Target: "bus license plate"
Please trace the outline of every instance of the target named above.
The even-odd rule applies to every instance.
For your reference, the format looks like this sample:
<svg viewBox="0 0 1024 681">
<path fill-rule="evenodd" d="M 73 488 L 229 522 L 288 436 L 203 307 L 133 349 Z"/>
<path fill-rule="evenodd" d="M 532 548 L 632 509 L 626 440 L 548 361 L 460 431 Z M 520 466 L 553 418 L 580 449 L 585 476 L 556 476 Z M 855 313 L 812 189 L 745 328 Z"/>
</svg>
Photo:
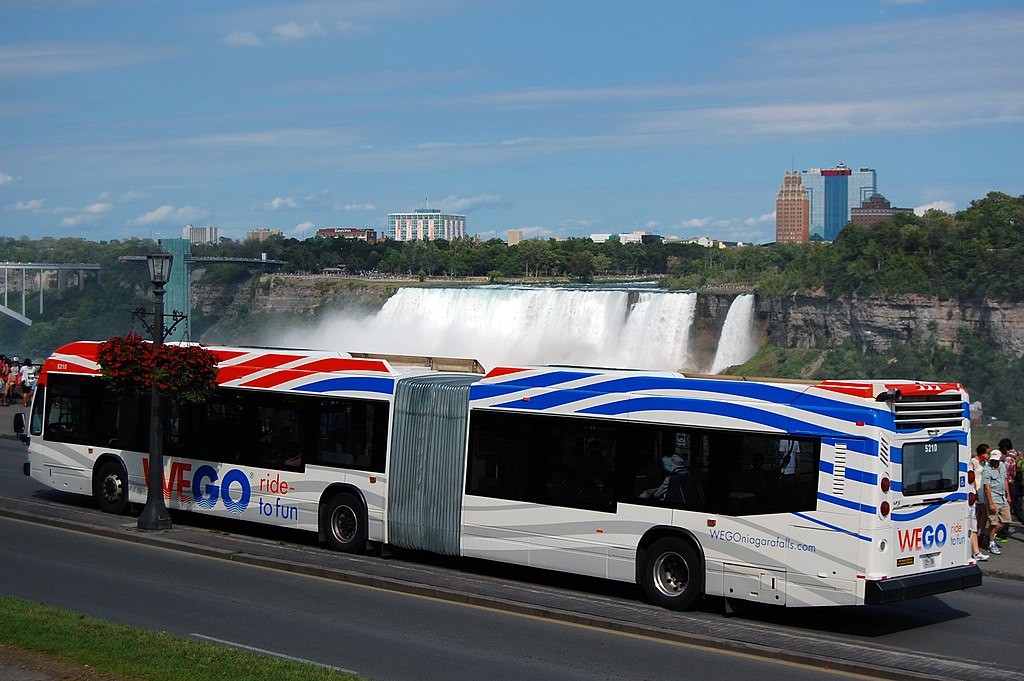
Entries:
<svg viewBox="0 0 1024 681">
<path fill-rule="evenodd" d="M 922 567 L 924 569 L 933 569 L 936 565 L 936 559 L 939 554 L 937 553 L 930 554 L 925 554 L 921 555 Z"/>
</svg>

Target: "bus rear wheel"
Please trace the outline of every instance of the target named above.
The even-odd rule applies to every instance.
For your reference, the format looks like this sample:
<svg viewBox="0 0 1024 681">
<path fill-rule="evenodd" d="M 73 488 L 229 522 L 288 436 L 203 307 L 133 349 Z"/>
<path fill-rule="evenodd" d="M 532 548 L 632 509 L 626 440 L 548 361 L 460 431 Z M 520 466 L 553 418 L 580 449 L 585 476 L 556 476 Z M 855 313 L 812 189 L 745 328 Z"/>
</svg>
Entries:
<svg viewBox="0 0 1024 681">
<path fill-rule="evenodd" d="M 329 548 L 333 550 L 349 553 L 356 553 L 365 550 L 367 533 L 366 524 L 366 513 L 360 500 L 354 494 L 343 492 L 333 496 L 327 506 L 324 519 L 326 540 Z"/>
<path fill-rule="evenodd" d="M 128 507 L 127 476 L 122 465 L 115 461 L 106 461 L 99 468 L 94 477 L 93 484 L 93 494 L 100 509 L 105 512 L 117 515 L 124 514 Z"/>
<path fill-rule="evenodd" d="M 648 599 L 654 604 L 673 610 L 685 610 L 691 608 L 703 592 L 702 582 L 701 563 L 697 552 L 691 544 L 676 537 L 665 537 L 655 542 L 646 552 L 641 574 L 641 582 Z"/>
</svg>

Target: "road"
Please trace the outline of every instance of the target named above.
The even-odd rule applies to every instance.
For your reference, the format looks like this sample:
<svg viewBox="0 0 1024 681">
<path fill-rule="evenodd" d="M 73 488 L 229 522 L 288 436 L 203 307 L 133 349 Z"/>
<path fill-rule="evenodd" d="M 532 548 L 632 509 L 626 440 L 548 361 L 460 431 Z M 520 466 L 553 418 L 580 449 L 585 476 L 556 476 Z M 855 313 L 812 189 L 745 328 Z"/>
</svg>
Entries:
<svg viewBox="0 0 1024 681">
<path fill-rule="evenodd" d="M 681 669 L 705 679 L 732 679 L 754 674 L 761 678 L 818 679 L 827 675 L 822 671 L 570 625 L 291 574 L 0 518 L 0 564 L 4 565 L 3 593 L 47 603 L 109 620 L 180 635 L 234 643 L 351 670 L 378 680 L 478 680 L 484 676 L 493 681 L 675 678 Z"/>
<path fill-rule="evenodd" d="M 672 678 L 682 670 L 708 678 L 733 678 L 752 671 L 760 678 L 820 678 L 821 669 L 786 665 L 633 635 L 623 635 L 588 627 L 330 581 L 0 518 L 0 565 L 4 565 L 3 593 L 45 602 L 103 618 L 171 632 L 232 642 L 356 671 L 376 679 L 479 678 L 482 670 L 497 678 Z M 770 643 L 779 649 L 813 640 L 839 657 L 877 658 L 882 669 L 895 657 L 947 660 L 945 676 L 958 676 L 952 663 L 960 656 L 984 666 L 990 662 L 992 633 L 1014 622 L 1024 603 L 1024 582 L 988 578 L 982 588 L 883 607 L 794 610 L 753 606 L 728 619 L 714 602 L 694 613 L 667 613 L 636 602 L 636 591 L 602 582 L 577 585 L 563 576 L 545 576 L 542 585 L 524 587 L 520 593 L 557 589 L 584 589 L 574 595 L 581 602 L 635 611 L 657 626 L 698 629 L 738 647 Z M 87 499 L 52 492 L 20 473 L 24 450 L 14 442 L 0 440 L 0 495 L 21 499 L 36 499 L 90 518 L 98 514 Z M 473 588 L 500 588 L 511 580 L 536 577 L 494 567 L 456 564 L 455 577 L 467 569 Z M 259 527 L 236 524 L 216 527 L 229 530 L 236 542 L 267 541 Z M 990 678 L 1010 678 L 1024 673 L 1024 664 L 1007 655 Z M 272 538 L 272 542 L 297 541 L 296 550 L 319 552 L 305 535 Z M 417 563 L 364 558 L 365 565 L 399 564 L 400 569 L 417 570 Z M 449 565 L 427 565 L 426 570 L 453 572 Z M 179 515 L 182 526 L 202 518 Z"/>
</svg>

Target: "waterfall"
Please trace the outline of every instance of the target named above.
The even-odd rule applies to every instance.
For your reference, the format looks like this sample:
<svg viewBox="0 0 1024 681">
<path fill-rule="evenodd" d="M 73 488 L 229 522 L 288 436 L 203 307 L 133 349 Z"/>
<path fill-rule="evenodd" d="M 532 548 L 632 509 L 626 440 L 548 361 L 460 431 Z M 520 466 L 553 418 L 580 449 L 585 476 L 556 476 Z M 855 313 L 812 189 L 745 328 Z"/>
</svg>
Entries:
<svg viewBox="0 0 1024 681">
<path fill-rule="evenodd" d="M 339 316 L 324 321 L 318 329 L 295 329 L 285 334 L 284 345 L 346 351 L 476 358 L 487 368 L 505 364 L 559 364 L 678 371 L 700 371 L 694 349 L 697 294 L 689 292 L 587 288 L 550 288 L 503 286 L 447 287 L 403 287 L 375 314 L 360 319 Z M 283 343 L 279 334 L 274 345 Z"/>
<path fill-rule="evenodd" d="M 714 360 L 709 373 L 717 374 L 732 366 L 742 364 L 751 358 L 758 350 L 759 340 L 753 329 L 754 311 L 754 294 L 743 294 L 735 298 L 729 309 L 723 326 Z"/>
</svg>

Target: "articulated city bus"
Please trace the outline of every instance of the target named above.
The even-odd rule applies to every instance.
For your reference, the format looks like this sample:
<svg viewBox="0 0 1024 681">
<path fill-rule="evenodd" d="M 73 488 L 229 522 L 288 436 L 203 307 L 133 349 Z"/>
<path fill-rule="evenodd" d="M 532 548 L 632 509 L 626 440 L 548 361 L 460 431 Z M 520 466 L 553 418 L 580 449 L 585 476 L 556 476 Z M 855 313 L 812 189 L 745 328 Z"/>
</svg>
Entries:
<svg viewBox="0 0 1024 681">
<path fill-rule="evenodd" d="M 332 549 L 358 553 L 372 543 L 537 567 L 640 584 L 650 601 L 673 610 L 689 608 L 703 595 L 792 606 L 852 605 L 890 602 L 977 586 L 982 575 L 970 556 L 969 398 L 960 384 L 888 380 L 791 382 L 578 367 L 502 366 L 484 373 L 475 362 L 282 349 L 212 347 L 219 361 L 218 389 L 206 404 L 172 405 L 165 425 L 164 496 L 168 507 L 317 532 Z M 120 514 L 147 498 L 148 398 L 111 396 L 96 364 L 97 342 L 76 342 L 59 349 L 43 366 L 30 413 L 27 474 L 56 489 L 93 496 L 102 510 Z"/>
</svg>

